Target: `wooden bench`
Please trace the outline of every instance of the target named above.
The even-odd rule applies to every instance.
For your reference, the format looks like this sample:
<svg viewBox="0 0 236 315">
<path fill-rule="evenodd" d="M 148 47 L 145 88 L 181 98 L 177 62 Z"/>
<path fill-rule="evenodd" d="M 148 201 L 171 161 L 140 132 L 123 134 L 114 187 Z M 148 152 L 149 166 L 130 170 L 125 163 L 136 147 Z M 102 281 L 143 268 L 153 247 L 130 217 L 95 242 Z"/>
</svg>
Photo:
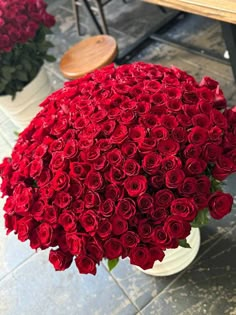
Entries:
<svg viewBox="0 0 236 315">
<path fill-rule="evenodd" d="M 236 80 L 236 17 L 236 0 L 142 0 L 145 2 L 151 3 L 156 5 L 163 6 L 173 9 L 204 16 L 210 18 L 221 21 L 222 31 L 226 46 L 229 52 L 231 65 L 235 80 Z"/>
</svg>

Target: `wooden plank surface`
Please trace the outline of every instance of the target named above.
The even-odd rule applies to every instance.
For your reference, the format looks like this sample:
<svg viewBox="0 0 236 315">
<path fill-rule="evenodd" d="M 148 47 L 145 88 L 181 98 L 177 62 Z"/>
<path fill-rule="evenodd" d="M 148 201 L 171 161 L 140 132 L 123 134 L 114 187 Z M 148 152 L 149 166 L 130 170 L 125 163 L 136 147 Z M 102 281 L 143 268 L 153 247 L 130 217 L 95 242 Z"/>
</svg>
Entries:
<svg viewBox="0 0 236 315">
<path fill-rule="evenodd" d="M 158 5 L 163 6 L 182 11 L 191 13 L 208 17 L 214 19 L 231 23 L 236 24 L 236 0 L 143 0 L 143 1 Z"/>
</svg>

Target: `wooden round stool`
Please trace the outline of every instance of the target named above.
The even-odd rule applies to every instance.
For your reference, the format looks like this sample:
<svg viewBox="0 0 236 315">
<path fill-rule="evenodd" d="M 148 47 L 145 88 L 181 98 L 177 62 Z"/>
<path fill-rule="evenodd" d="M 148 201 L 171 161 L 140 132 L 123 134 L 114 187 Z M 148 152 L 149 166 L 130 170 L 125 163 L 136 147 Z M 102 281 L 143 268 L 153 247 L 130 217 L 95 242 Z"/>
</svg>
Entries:
<svg viewBox="0 0 236 315">
<path fill-rule="evenodd" d="M 80 77 L 96 69 L 98 69 L 113 62 L 116 56 L 117 52 L 117 45 L 115 40 L 113 37 L 106 35 L 97 35 L 85 39 L 71 47 L 63 56 L 60 62 L 60 69 L 65 78 L 71 79 L 75 79 Z"/>
</svg>

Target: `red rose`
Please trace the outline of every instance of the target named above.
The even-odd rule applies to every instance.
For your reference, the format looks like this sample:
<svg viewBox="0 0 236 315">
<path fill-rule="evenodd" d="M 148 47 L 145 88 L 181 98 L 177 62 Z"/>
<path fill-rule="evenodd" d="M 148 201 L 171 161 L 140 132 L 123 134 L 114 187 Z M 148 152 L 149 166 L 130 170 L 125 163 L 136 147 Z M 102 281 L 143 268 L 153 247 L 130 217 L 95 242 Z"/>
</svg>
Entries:
<svg viewBox="0 0 236 315">
<path fill-rule="evenodd" d="M 233 171 L 235 167 L 233 164 L 233 163 L 230 158 L 225 157 L 227 156 L 220 155 L 217 159 L 215 167 L 213 169 L 212 174 L 214 178 L 220 181 L 224 180 L 226 177 L 233 173 Z"/>
<path fill-rule="evenodd" d="M 94 146 L 90 147 L 86 153 L 86 157 L 88 161 L 93 161 L 97 159 L 100 155 L 100 150 L 98 146 Z"/>
<path fill-rule="evenodd" d="M 110 151 L 107 154 L 107 159 L 109 163 L 109 164 L 119 167 L 120 164 L 122 163 L 123 159 L 122 155 L 120 150 L 116 149 L 114 149 Z"/>
<path fill-rule="evenodd" d="M 158 141 L 159 140 L 167 140 L 168 138 L 168 130 L 166 128 L 158 126 L 157 126 L 151 129 L 151 136 Z"/>
<path fill-rule="evenodd" d="M 55 250 L 50 250 L 49 259 L 49 260 L 53 265 L 56 271 L 62 271 L 70 267 L 71 263 L 72 263 L 73 257 L 71 254 L 67 253 L 65 253 L 59 249 Z"/>
<path fill-rule="evenodd" d="M 178 247 L 178 243 L 176 239 L 171 237 L 167 233 L 167 232 L 162 229 L 164 228 L 157 227 L 154 229 L 153 236 L 153 240 L 155 244 L 159 247 L 164 250 L 167 248 L 176 248 Z"/>
<path fill-rule="evenodd" d="M 110 142 L 116 144 L 120 144 L 127 138 L 128 134 L 128 131 L 126 126 L 120 125 L 118 126 L 117 126 L 112 134 L 110 140 L 112 141 Z"/>
<path fill-rule="evenodd" d="M 125 199 L 120 200 L 117 205 L 116 207 L 116 211 L 117 215 L 118 215 L 122 218 L 126 220 L 128 220 L 133 216 L 135 215 L 136 211 L 136 207 L 135 203 L 132 199 L 128 198 L 123 198 Z"/>
<path fill-rule="evenodd" d="M 140 240 L 139 236 L 135 233 L 131 231 L 128 231 L 122 235 L 120 239 L 122 244 L 124 248 L 133 248 L 137 246 L 140 241 Z"/>
<path fill-rule="evenodd" d="M 48 248 L 51 244 L 52 242 L 53 230 L 52 226 L 47 223 L 41 223 L 37 228 L 37 232 L 39 241 L 41 245 L 44 248 Z"/>
<path fill-rule="evenodd" d="M 110 235 L 112 231 L 112 225 L 108 219 L 105 219 L 101 220 L 98 224 L 98 228 L 97 233 L 100 237 L 102 239 L 107 239 Z"/>
<path fill-rule="evenodd" d="M 128 224 L 126 220 L 121 217 L 117 215 L 114 215 L 111 219 L 112 227 L 112 231 L 114 235 L 120 235 L 124 233 L 128 230 Z"/>
<path fill-rule="evenodd" d="M 168 129 L 172 129 L 176 128 L 178 124 L 176 119 L 175 116 L 168 114 L 170 115 L 166 114 L 168 115 L 162 115 L 160 119 L 160 123 L 163 127 Z"/>
<path fill-rule="evenodd" d="M 161 189 L 163 190 L 159 190 L 155 195 L 155 205 L 158 207 L 162 207 L 166 208 L 170 206 L 171 203 L 174 198 L 174 195 L 171 190 L 167 189 Z"/>
<path fill-rule="evenodd" d="M 102 125 L 102 132 L 103 132 L 105 136 L 110 136 L 113 132 L 116 126 L 116 122 L 115 121 L 110 119 L 110 120 L 105 121 Z"/>
<path fill-rule="evenodd" d="M 52 225 L 56 225 L 58 217 L 58 211 L 56 207 L 54 206 L 46 206 L 44 210 L 44 214 L 43 219 L 47 222 Z"/>
<path fill-rule="evenodd" d="M 185 239 L 190 233 L 191 228 L 190 224 L 178 215 L 170 215 L 165 222 L 164 227 L 164 229 L 171 238 L 180 239 Z"/>
<path fill-rule="evenodd" d="M 88 256 L 85 256 L 79 255 L 75 260 L 76 265 L 78 269 L 81 274 L 91 274 L 95 275 L 96 273 L 96 265 L 94 260 Z"/>
<path fill-rule="evenodd" d="M 94 260 L 99 263 L 102 260 L 104 253 L 103 249 L 101 245 L 98 241 L 97 239 L 92 239 L 94 240 L 89 240 L 86 245 L 86 249 L 90 257 Z"/>
<path fill-rule="evenodd" d="M 111 199 L 106 199 L 101 205 L 99 210 L 102 216 L 105 217 L 109 217 L 113 215 L 114 211 L 114 201 Z"/>
<path fill-rule="evenodd" d="M 61 191 L 55 195 L 54 204 L 60 208 L 65 208 L 70 204 L 72 199 L 71 195 L 65 192 Z"/>
<path fill-rule="evenodd" d="M 210 118 L 213 123 L 218 127 L 224 130 L 225 129 L 227 128 L 228 124 L 226 118 L 219 110 L 213 109 L 212 110 L 210 114 Z"/>
<path fill-rule="evenodd" d="M 33 201 L 33 196 L 32 189 L 30 188 L 23 188 L 22 191 L 19 192 L 19 195 L 15 190 L 15 196 L 16 204 L 15 211 L 17 214 L 24 215 L 28 212 L 31 205 Z"/>
<path fill-rule="evenodd" d="M 125 174 L 123 170 L 124 169 L 113 167 L 111 167 L 109 171 L 110 172 L 105 173 L 105 176 L 107 180 L 114 184 L 118 184 L 117 185 L 121 184 L 121 181 L 122 183 L 126 175 Z"/>
<path fill-rule="evenodd" d="M 82 239 L 78 237 L 79 236 L 75 233 L 71 233 L 66 235 L 66 240 L 68 248 L 71 254 L 75 255 L 79 255 L 81 252 L 83 244 Z"/>
<path fill-rule="evenodd" d="M 177 188 L 182 184 L 185 177 L 185 173 L 181 169 L 177 168 L 176 169 L 168 171 L 166 174 L 165 181 L 166 179 L 166 186 L 169 188 Z"/>
<path fill-rule="evenodd" d="M 197 180 L 195 178 L 191 177 L 186 177 L 183 182 L 178 188 L 179 193 L 187 197 L 194 194 L 196 192 L 197 186 Z"/>
<path fill-rule="evenodd" d="M 150 213 L 150 214 L 152 218 L 155 222 L 155 224 L 161 224 L 165 221 L 169 214 L 167 209 L 163 207 L 153 207 Z"/>
<path fill-rule="evenodd" d="M 142 241 L 147 242 L 149 242 L 151 240 L 153 232 L 153 228 L 151 224 L 145 220 L 143 220 L 138 223 L 138 234 Z"/>
<path fill-rule="evenodd" d="M 81 214 L 79 218 L 80 222 L 80 223 L 85 230 L 87 232 L 92 236 L 96 233 L 98 226 L 98 222 L 97 217 L 95 212 L 91 210 L 87 210 L 87 211 Z"/>
<path fill-rule="evenodd" d="M 120 120 L 122 123 L 122 124 L 126 125 L 130 125 L 135 122 L 136 118 L 136 117 L 133 111 L 131 110 L 127 110 L 125 111 L 124 111 L 121 113 Z"/>
<path fill-rule="evenodd" d="M 147 194 L 143 194 L 143 195 L 138 197 L 137 200 L 137 204 L 139 208 L 142 213 L 148 213 L 153 209 L 154 205 L 153 197 L 151 195 Z"/>
<path fill-rule="evenodd" d="M 156 139 L 152 137 L 148 138 L 144 138 L 142 142 L 141 143 L 140 142 L 138 146 L 139 152 L 143 155 L 149 153 L 155 149 L 156 145 Z"/>
<path fill-rule="evenodd" d="M 190 158 L 186 161 L 185 166 L 185 168 L 186 172 L 190 175 L 197 175 L 202 174 L 205 170 L 207 166 L 207 163 L 203 160 L 199 158 L 198 159 L 194 158 Z"/>
<path fill-rule="evenodd" d="M 229 194 L 218 191 L 214 193 L 213 193 L 208 200 L 208 206 L 210 213 L 210 214 L 213 218 L 218 220 L 223 218 L 226 215 L 231 212 L 232 207 L 233 203 L 233 197 Z"/>
<path fill-rule="evenodd" d="M 25 216 L 17 221 L 16 230 L 16 231 L 18 235 L 18 239 L 23 242 L 30 238 L 30 235 L 33 230 L 35 227 L 35 222 L 32 218 L 31 216 Z"/>
<path fill-rule="evenodd" d="M 56 151 L 63 151 L 63 149 L 65 145 L 64 140 L 62 138 L 58 138 L 60 139 L 57 139 L 52 142 L 51 143 L 49 147 L 49 150 L 48 150 L 51 154 Z"/>
<path fill-rule="evenodd" d="M 17 229 L 17 217 L 14 215 L 10 215 L 6 213 L 5 215 L 4 213 L 5 227 L 7 230 L 6 234 L 8 235 L 12 231 Z"/>
<path fill-rule="evenodd" d="M 121 198 L 122 194 L 122 189 L 117 186 L 113 184 L 109 184 L 111 185 L 107 185 L 105 189 L 105 195 L 106 199 L 110 199 L 109 198 L 115 201 L 120 198 Z"/>
<path fill-rule="evenodd" d="M 153 188 L 158 189 L 162 188 L 163 184 L 164 186 L 165 180 L 165 176 L 164 172 L 159 170 L 156 174 L 156 175 L 151 177 L 150 180 L 150 184 Z"/>
<path fill-rule="evenodd" d="M 175 141 L 171 139 L 166 139 L 168 140 L 161 140 L 158 145 L 157 147 L 160 153 L 166 156 L 170 155 L 174 155 L 178 152 L 180 147 L 178 142 Z"/>
<path fill-rule="evenodd" d="M 138 126 L 136 127 L 130 128 L 130 131 L 129 135 L 132 140 L 139 143 L 141 141 L 145 138 L 146 133 L 146 129 L 142 127 Z"/>
<path fill-rule="evenodd" d="M 50 163 L 49 166 L 52 171 L 56 171 L 60 169 L 64 169 L 66 167 L 66 163 L 64 153 L 62 152 L 55 152 L 52 154 L 52 158 Z"/>
<path fill-rule="evenodd" d="M 152 247 L 150 248 L 149 249 L 150 254 L 152 258 L 153 260 L 154 258 L 154 262 L 158 260 L 161 262 L 163 259 L 165 255 L 163 251 L 158 247 Z"/>
<path fill-rule="evenodd" d="M 209 178 L 205 175 L 202 176 L 197 179 L 197 186 L 196 184 L 197 193 L 206 194 L 208 194 L 210 191 L 211 186 L 211 182 Z"/>
<path fill-rule="evenodd" d="M 78 180 L 84 180 L 86 177 L 91 168 L 90 164 L 78 162 L 73 162 L 71 163 L 70 164 L 70 172 L 69 174 L 73 179 Z"/>
<path fill-rule="evenodd" d="M 101 156 L 97 158 L 97 159 L 93 161 L 93 167 L 96 171 L 100 171 L 103 170 L 104 172 L 104 170 L 108 164 L 107 160 L 105 156 L 106 155 L 101 155 Z"/>
<path fill-rule="evenodd" d="M 197 126 L 195 127 L 193 127 L 188 135 L 188 141 L 193 144 L 196 145 L 202 145 L 206 143 L 208 138 L 208 130 L 204 128 Z"/>
<path fill-rule="evenodd" d="M 198 208 L 198 210 L 201 210 L 207 207 L 208 201 L 208 195 L 204 194 L 195 194 L 193 197 L 194 201 Z"/>
<path fill-rule="evenodd" d="M 122 154 L 123 154 L 128 158 L 134 158 L 137 152 L 137 147 L 135 143 L 133 142 L 125 142 L 124 145 L 123 143 L 121 148 Z"/>
<path fill-rule="evenodd" d="M 202 151 L 201 146 L 190 144 L 184 149 L 184 155 L 186 159 L 191 158 L 198 158 L 201 154 Z"/>
<path fill-rule="evenodd" d="M 43 161 L 41 159 L 37 159 L 33 161 L 32 162 L 30 165 L 30 175 L 32 178 L 36 178 L 38 175 L 39 177 L 43 169 Z"/>
<path fill-rule="evenodd" d="M 191 199 L 187 198 L 178 198 L 172 201 L 170 210 L 172 214 L 182 218 L 187 221 L 193 221 L 197 215 L 197 208 L 195 204 Z"/>
<path fill-rule="evenodd" d="M 124 187 L 126 190 L 129 196 L 133 197 L 137 197 L 145 193 L 147 189 L 147 178 L 141 175 L 137 175 L 137 176 L 130 177 L 125 180 L 124 183 Z"/>
<path fill-rule="evenodd" d="M 84 201 L 85 208 L 90 209 L 95 207 L 99 207 L 100 203 L 101 203 L 100 196 L 98 193 L 91 191 L 87 191 L 83 197 L 83 201 Z"/>
<path fill-rule="evenodd" d="M 198 114 L 194 116 L 193 115 L 192 121 L 194 126 L 198 126 L 206 129 L 209 129 L 210 124 L 210 120 L 206 114 L 200 113 L 202 114 Z"/>
<path fill-rule="evenodd" d="M 142 167 L 145 172 L 151 175 L 155 175 L 155 174 L 158 170 L 161 163 L 162 159 L 159 154 L 152 152 L 153 153 L 148 153 L 148 154 L 144 156 L 142 163 Z"/>
<path fill-rule="evenodd" d="M 41 188 L 42 188 L 48 184 L 50 182 L 51 178 L 51 173 L 49 169 L 43 169 L 43 170 L 40 175 L 40 176 L 36 178 L 37 186 Z"/>
<path fill-rule="evenodd" d="M 124 171 L 124 173 L 128 176 L 133 176 L 138 175 L 140 170 L 140 166 L 138 162 L 137 162 L 133 159 L 127 159 L 124 163 L 123 167 Z"/>
<path fill-rule="evenodd" d="M 134 265 L 138 266 L 145 270 L 145 269 L 149 269 L 153 267 L 154 261 L 149 252 L 148 248 L 140 245 L 139 245 L 136 247 L 131 249 L 129 256 L 130 258 L 130 263 Z"/>
<path fill-rule="evenodd" d="M 217 144 L 220 144 L 222 142 L 223 130 L 217 126 L 215 126 L 211 128 L 208 132 L 208 136 L 210 140 Z"/>
<path fill-rule="evenodd" d="M 75 216 L 73 212 L 67 211 L 65 211 L 61 213 L 59 217 L 58 222 L 63 227 L 65 231 L 69 232 L 71 231 L 75 231 L 76 229 L 76 225 Z"/>
<path fill-rule="evenodd" d="M 104 245 L 105 255 L 105 257 L 111 260 L 117 258 L 121 256 L 123 249 L 122 245 L 120 241 L 121 240 L 119 240 L 115 238 L 111 238 L 107 240 Z"/>
<path fill-rule="evenodd" d="M 172 131 L 172 136 L 173 140 L 179 143 L 181 143 L 186 142 L 187 138 L 187 134 L 186 129 L 180 126 L 173 128 Z"/>
<path fill-rule="evenodd" d="M 69 177 L 66 172 L 58 171 L 54 176 L 54 177 L 52 181 L 53 188 L 57 191 L 64 190 L 62 191 L 67 191 L 69 187 L 70 178 Z"/>
<path fill-rule="evenodd" d="M 202 155 L 205 161 L 212 163 L 216 162 L 217 158 L 221 155 L 222 151 L 222 148 L 220 146 L 213 143 L 208 143 L 204 146 L 203 151 L 203 155 Z"/>
<path fill-rule="evenodd" d="M 43 219 L 45 208 L 45 204 L 44 200 L 39 200 L 41 199 L 37 200 L 34 204 L 34 206 L 31 211 L 32 214 L 34 219 L 37 221 L 41 221 Z M 5 211 L 5 206 L 4 209 Z"/>
<path fill-rule="evenodd" d="M 76 140 L 72 139 L 70 139 L 66 144 L 63 150 L 65 158 L 70 159 L 70 158 L 74 158 L 77 155 L 78 151 L 78 142 Z"/>
</svg>

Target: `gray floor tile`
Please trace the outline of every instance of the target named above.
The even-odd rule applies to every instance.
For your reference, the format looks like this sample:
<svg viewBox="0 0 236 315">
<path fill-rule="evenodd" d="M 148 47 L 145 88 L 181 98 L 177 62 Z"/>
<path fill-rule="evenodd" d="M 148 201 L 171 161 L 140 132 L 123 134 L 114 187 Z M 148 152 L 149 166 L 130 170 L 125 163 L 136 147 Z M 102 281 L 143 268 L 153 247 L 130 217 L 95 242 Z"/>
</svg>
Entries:
<svg viewBox="0 0 236 315">
<path fill-rule="evenodd" d="M 74 266 L 63 272 L 55 272 L 52 266 L 47 260 L 48 252 L 39 252 L 26 262 L 9 276 L 0 282 L 0 314 L 9 315 L 43 315 L 62 315 L 69 314 L 92 315 L 134 315 L 137 311 L 114 281 L 105 268 L 102 265 L 98 270 L 96 277 L 89 275 L 80 275 Z"/>
<path fill-rule="evenodd" d="M 157 295 L 171 282 L 175 279 L 176 275 L 171 276 L 167 277 L 155 277 L 147 275 L 139 270 L 134 266 L 130 264 L 128 259 L 120 260 L 119 264 L 116 266 L 112 272 L 112 276 L 116 279 L 117 283 L 121 286 L 124 291 L 129 297 L 132 302 L 140 309 L 141 309 L 148 303 Z"/>
<path fill-rule="evenodd" d="M 4 227 L 3 209 L 4 201 L 4 200 L 0 198 L 0 210 L 1 214 L 0 219 L 0 233 L 1 237 L 0 246 L 0 280 L 8 274 L 28 258 L 35 253 L 30 248 L 28 243 L 23 243 L 19 242 L 16 235 L 12 234 L 6 236 L 6 231 Z"/>
<path fill-rule="evenodd" d="M 236 306 L 236 268 L 235 264 L 236 250 L 236 227 L 224 235 L 222 239 L 215 244 L 209 251 L 194 263 L 169 287 L 165 290 L 140 312 L 144 315 L 197 315 L 201 314 L 214 315 L 230 315 L 235 314 Z"/>
</svg>

